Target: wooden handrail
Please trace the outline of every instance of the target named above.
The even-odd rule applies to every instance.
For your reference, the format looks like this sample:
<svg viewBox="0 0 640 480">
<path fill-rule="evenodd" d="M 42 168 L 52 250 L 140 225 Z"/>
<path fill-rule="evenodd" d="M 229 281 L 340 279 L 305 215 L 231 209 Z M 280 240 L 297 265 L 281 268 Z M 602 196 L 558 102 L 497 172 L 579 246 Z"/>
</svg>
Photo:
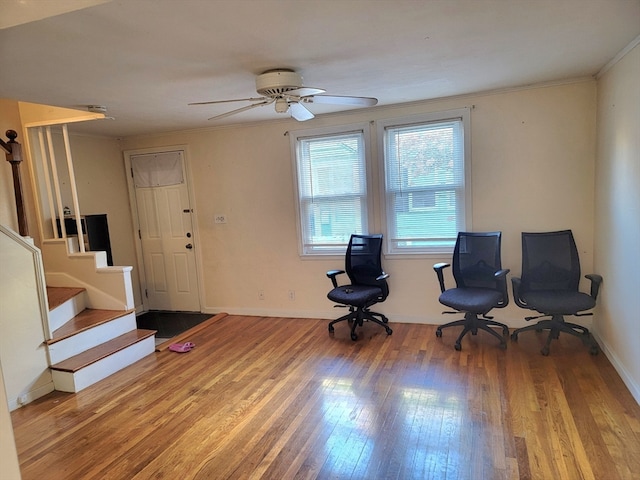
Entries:
<svg viewBox="0 0 640 480">
<path fill-rule="evenodd" d="M 18 135 L 16 131 L 12 130 L 7 130 L 5 134 L 9 139 L 8 143 L 0 138 L 0 145 L 5 152 L 7 161 L 11 164 L 13 177 L 15 199 L 16 201 L 16 209 L 19 231 L 20 235 L 24 237 L 29 236 L 28 227 L 24 206 L 22 186 L 20 172 L 20 164 L 22 161 L 22 145 L 15 140 Z"/>
</svg>

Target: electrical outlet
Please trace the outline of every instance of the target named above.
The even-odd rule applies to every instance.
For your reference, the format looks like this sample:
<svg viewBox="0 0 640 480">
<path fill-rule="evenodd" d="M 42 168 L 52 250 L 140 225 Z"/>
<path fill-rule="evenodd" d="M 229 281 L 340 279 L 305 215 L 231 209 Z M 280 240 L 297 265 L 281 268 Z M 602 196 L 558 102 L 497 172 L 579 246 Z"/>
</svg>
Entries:
<svg viewBox="0 0 640 480">
<path fill-rule="evenodd" d="M 227 223 L 227 219 L 226 214 L 215 214 L 214 217 L 214 222 L 217 224 L 225 224 Z"/>
<path fill-rule="evenodd" d="M 290 301 L 295 301 L 295 291 L 293 290 L 289 290 L 288 293 L 288 297 Z"/>
<path fill-rule="evenodd" d="M 258 299 L 260 300 L 264 300 L 265 298 L 264 292 L 263 290 L 259 290 L 258 295 Z"/>
</svg>

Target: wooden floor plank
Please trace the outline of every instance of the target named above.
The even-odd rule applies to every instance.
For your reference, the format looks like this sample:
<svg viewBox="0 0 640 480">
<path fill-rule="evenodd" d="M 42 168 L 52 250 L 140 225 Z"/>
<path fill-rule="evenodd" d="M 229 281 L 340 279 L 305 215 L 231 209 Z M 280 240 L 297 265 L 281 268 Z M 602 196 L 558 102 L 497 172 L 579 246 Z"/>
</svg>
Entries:
<svg viewBox="0 0 640 480">
<path fill-rule="evenodd" d="M 391 337 L 376 325 L 366 323 L 356 343 L 351 341 L 346 326 L 328 336 L 325 320 L 250 317 L 229 315 L 219 318 L 188 336 L 197 346 L 187 354 L 164 350 L 148 357 L 77 394 L 53 393 L 11 413 L 24 480 L 51 478 L 92 480 L 108 478 L 257 479 L 339 478 L 344 479 L 515 479 L 584 478 L 631 479 L 640 469 L 640 408 L 604 355 L 591 356 L 581 343 L 560 336 L 548 358 L 539 354 L 541 334 L 523 335 L 502 351 L 491 338 L 482 335 L 465 337 L 461 353 L 452 348 L 458 332 L 444 330 L 442 339 L 435 338 L 435 326 L 395 324 Z"/>
</svg>

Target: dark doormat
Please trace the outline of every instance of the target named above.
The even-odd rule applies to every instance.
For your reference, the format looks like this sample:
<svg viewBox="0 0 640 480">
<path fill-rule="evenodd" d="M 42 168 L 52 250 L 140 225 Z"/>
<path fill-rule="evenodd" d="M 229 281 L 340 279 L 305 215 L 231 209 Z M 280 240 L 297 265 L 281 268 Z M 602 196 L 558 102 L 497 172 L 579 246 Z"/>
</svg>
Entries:
<svg viewBox="0 0 640 480">
<path fill-rule="evenodd" d="M 207 314 L 187 312 L 150 311 L 136 317 L 137 328 L 148 329 L 157 331 L 156 338 L 172 338 L 212 317 L 212 314 Z"/>
</svg>

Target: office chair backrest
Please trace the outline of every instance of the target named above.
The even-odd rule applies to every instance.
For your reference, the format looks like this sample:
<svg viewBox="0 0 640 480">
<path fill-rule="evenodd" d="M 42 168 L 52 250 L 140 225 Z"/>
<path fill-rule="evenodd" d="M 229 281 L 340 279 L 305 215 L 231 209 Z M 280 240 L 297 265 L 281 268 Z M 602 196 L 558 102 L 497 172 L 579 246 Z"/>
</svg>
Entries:
<svg viewBox="0 0 640 480">
<path fill-rule="evenodd" d="M 551 290 L 562 290 L 577 291 L 580 279 L 580 266 L 577 248 L 571 230 L 540 233 L 522 233 L 522 291 Z"/>
<path fill-rule="evenodd" d="M 453 275 L 458 288 L 481 288 L 498 289 L 497 283 L 494 274 L 502 268 L 500 252 L 501 244 L 501 232 L 459 232 L 454 250 L 453 261 Z"/>
<path fill-rule="evenodd" d="M 385 272 L 383 272 L 381 261 L 382 241 L 383 237 L 381 234 L 371 235 L 357 235 L 353 234 L 350 239 L 345 258 L 345 269 L 349 277 L 352 284 L 380 286 L 385 292 L 385 297 L 388 292 L 388 288 L 385 280 L 380 281 L 375 279 Z"/>
</svg>

